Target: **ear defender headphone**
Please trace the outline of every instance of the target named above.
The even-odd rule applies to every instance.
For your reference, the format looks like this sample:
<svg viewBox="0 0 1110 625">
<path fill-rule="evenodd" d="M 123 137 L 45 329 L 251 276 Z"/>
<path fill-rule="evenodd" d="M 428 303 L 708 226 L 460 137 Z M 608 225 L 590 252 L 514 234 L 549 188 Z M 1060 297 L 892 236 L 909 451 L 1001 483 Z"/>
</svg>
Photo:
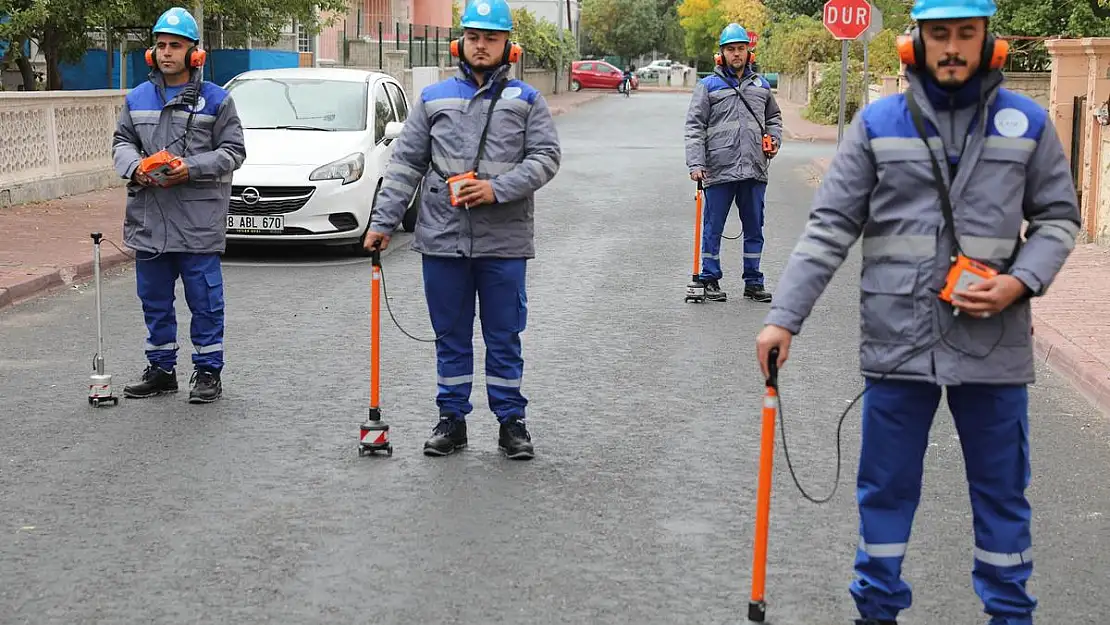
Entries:
<svg viewBox="0 0 1110 625">
<path fill-rule="evenodd" d="M 523 51 L 522 47 L 511 40 L 507 40 L 501 61 L 501 65 L 516 63 L 520 61 Z M 464 60 L 462 56 L 464 41 L 463 36 L 450 42 L 450 51 L 451 55 L 460 59 Z"/>
<path fill-rule="evenodd" d="M 924 69 L 925 57 L 924 44 L 918 27 L 914 27 L 910 33 L 898 36 L 896 45 L 899 58 L 902 63 L 919 71 Z M 980 72 L 1001 69 L 1007 59 L 1010 47 L 1008 42 L 997 38 L 987 31 L 981 52 Z"/>
<path fill-rule="evenodd" d="M 187 68 L 198 69 L 202 67 L 205 63 L 207 54 L 205 50 L 195 45 L 193 45 L 186 51 L 185 62 Z M 156 48 L 152 47 L 145 50 L 145 61 L 149 67 L 155 67 L 154 58 L 156 52 Z"/>
<path fill-rule="evenodd" d="M 722 54 L 718 52 L 714 54 L 714 65 L 725 67 L 726 63 Z M 750 65 L 756 62 L 756 55 L 754 51 L 749 47 L 748 53 L 748 57 L 747 64 Z"/>
</svg>

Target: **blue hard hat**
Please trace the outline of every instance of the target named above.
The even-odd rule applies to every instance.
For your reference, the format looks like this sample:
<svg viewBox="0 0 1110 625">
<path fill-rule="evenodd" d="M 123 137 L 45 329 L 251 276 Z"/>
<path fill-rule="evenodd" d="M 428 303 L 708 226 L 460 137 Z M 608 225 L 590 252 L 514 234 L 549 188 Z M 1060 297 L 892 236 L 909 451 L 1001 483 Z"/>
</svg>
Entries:
<svg viewBox="0 0 1110 625">
<path fill-rule="evenodd" d="M 916 0 L 911 11 L 910 17 L 915 21 L 930 20 L 959 19 L 977 17 L 989 18 L 995 14 L 997 9 L 994 0 Z"/>
<path fill-rule="evenodd" d="M 472 0 L 467 6 L 461 17 L 460 23 L 463 28 L 498 31 L 512 31 L 513 21 L 511 10 L 506 0 Z"/>
<path fill-rule="evenodd" d="M 196 20 L 185 8 L 175 7 L 168 10 L 160 16 L 152 30 L 153 34 L 168 34 L 180 36 L 195 42 L 200 40 L 199 29 Z"/>
<path fill-rule="evenodd" d="M 731 43 L 750 43 L 750 39 L 746 30 L 740 25 L 736 23 L 730 23 L 722 30 L 719 40 L 719 46 L 724 46 Z"/>
</svg>

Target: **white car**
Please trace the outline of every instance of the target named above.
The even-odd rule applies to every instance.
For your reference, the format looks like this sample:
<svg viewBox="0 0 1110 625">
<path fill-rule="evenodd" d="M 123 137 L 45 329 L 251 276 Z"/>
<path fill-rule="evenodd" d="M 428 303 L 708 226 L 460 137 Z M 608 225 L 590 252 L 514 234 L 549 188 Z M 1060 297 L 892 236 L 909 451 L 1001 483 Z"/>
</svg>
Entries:
<svg viewBox="0 0 1110 625">
<path fill-rule="evenodd" d="M 293 68 L 248 71 L 234 77 L 225 86 L 230 92 L 244 128 L 247 157 L 241 168 L 234 173 L 227 228 L 229 243 L 303 243 L 351 246 L 358 251 L 369 225 L 371 208 L 392 153 L 392 144 L 401 131 L 409 109 L 408 99 L 400 83 L 387 74 L 351 69 Z M 403 230 L 413 231 L 420 199 L 417 192 L 402 221 Z"/>
</svg>

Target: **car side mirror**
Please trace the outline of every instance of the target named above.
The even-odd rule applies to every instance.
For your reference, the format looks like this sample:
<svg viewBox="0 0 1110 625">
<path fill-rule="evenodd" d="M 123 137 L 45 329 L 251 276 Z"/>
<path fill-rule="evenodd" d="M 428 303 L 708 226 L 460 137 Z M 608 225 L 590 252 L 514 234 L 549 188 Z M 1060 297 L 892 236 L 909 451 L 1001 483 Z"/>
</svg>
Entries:
<svg viewBox="0 0 1110 625">
<path fill-rule="evenodd" d="M 386 124 L 384 131 L 384 137 L 385 141 L 390 142 L 398 138 L 402 133 L 404 126 L 403 122 L 391 121 Z"/>
</svg>

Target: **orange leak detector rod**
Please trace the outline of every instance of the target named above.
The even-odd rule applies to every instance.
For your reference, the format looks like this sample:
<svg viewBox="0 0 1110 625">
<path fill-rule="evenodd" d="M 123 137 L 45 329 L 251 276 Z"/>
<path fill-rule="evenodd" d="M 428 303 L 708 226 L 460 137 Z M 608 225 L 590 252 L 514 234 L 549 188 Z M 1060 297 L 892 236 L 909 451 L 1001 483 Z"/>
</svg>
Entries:
<svg viewBox="0 0 1110 625">
<path fill-rule="evenodd" d="M 371 339 L 371 372 L 370 403 L 368 419 L 360 428 L 360 440 L 359 455 L 372 454 L 383 450 L 391 457 L 393 449 L 389 437 L 389 425 L 381 420 L 380 400 L 380 305 L 382 273 L 381 266 L 381 253 L 378 242 L 371 251 L 372 276 L 371 285 L 371 317 L 370 321 Z"/>
<path fill-rule="evenodd" d="M 766 614 L 765 591 L 767 553 L 776 416 L 778 411 L 778 348 L 771 348 L 768 358 L 768 375 L 763 403 L 762 414 L 760 460 L 757 491 L 756 522 L 751 592 L 748 615 L 748 620 L 754 622 L 764 622 Z"/>
<path fill-rule="evenodd" d="M 700 252 L 702 233 L 703 209 L 704 190 L 702 181 L 698 179 L 695 194 L 695 216 L 693 262 L 691 280 L 686 289 L 685 302 L 703 303 L 705 299 L 705 288 L 700 279 L 701 263 Z"/>
</svg>

